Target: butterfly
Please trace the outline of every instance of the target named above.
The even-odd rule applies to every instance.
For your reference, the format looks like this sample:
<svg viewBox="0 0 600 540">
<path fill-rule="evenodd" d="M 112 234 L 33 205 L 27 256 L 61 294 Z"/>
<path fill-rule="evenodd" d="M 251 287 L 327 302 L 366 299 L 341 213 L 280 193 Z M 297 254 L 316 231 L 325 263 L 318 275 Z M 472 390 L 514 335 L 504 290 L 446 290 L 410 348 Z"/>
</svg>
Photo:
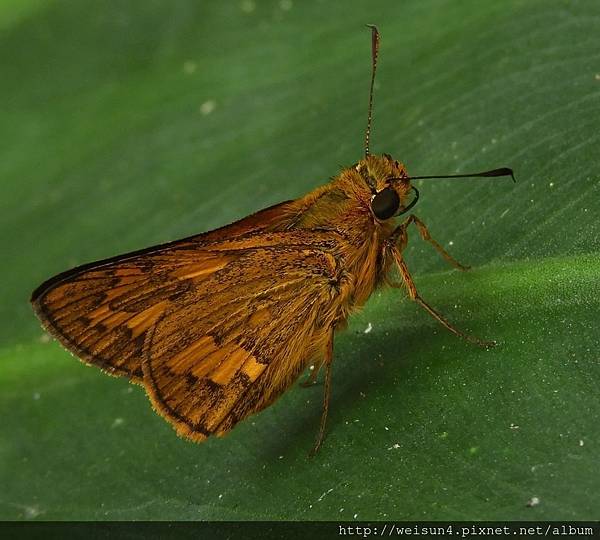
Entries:
<svg viewBox="0 0 600 540">
<path fill-rule="evenodd" d="M 485 348 L 492 345 L 460 331 L 420 297 L 403 257 L 411 224 L 453 267 L 466 270 L 433 239 L 424 223 L 410 212 L 420 195 L 411 181 L 417 178 L 514 176 L 511 169 L 503 168 L 470 175 L 409 176 L 404 165 L 387 154 L 373 155 L 369 151 L 374 84 L 379 46 L 379 32 L 372 24 L 372 69 L 364 158 L 342 171 L 331 182 L 298 199 L 283 202 L 216 230 L 81 266 L 55 276 L 38 287 L 31 296 L 33 308 L 47 331 L 85 362 L 144 386 L 155 410 L 166 418 L 183 437 L 199 442 L 213 435 L 224 436 L 239 422 L 271 405 L 310 365 L 314 366 L 307 383 L 315 383 L 321 368 L 325 370 L 323 408 L 314 454 L 323 442 L 331 388 L 334 333 L 365 303 L 377 286 L 405 287 L 409 296 L 450 331 Z M 395 271 L 402 280 L 395 283 L 390 276 Z"/>
</svg>

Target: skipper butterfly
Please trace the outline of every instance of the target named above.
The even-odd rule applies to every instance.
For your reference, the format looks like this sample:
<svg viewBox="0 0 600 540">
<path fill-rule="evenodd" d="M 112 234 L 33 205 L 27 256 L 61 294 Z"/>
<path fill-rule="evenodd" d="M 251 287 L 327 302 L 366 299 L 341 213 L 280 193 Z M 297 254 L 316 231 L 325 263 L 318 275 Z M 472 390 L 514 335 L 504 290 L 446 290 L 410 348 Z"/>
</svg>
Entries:
<svg viewBox="0 0 600 540">
<path fill-rule="evenodd" d="M 375 288 L 386 284 L 407 289 L 408 296 L 453 333 L 485 348 L 493 344 L 461 332 L 421 298 L 403 257 L 411 224 L 455 268 L 467 270 L 432 239 L 424 223 L 410 212 L 420 195 L 411 181 L 418 178 L 483 177 L 514 176 L 508 167 L 475 174 L 436 176 L 410 176 L 403 165 L 387 154 L 371 155 L 369 149 L 374 85 L 380 37 L 376 27 L 369 24 L 372 33 L 372 66 L 364 158 L 344 170 L 330 182 L 298 199 L 280 203 L 220 229 L 78 267 L 51 278 L 34 291 L 30 302 L 45 328 L 67 348 L 83 360 L 113 375 L 123 376 L 145 388 L 156 411 L 172 423 L 179 434 L 199 443 L 211 435 L 224 436 L 240 421 L 272 404 L 311 363 L 314 367 L 307 383 L 315 383 L 320 367 L 325 369 L 323 411 L 313 454 L 323 441 L 331 386 L 334 332 L 344 326 L 348 317 L 365 303 Z M 395 270 L 402 281 L 394 283 L 389 276 Z"/>
</svg>

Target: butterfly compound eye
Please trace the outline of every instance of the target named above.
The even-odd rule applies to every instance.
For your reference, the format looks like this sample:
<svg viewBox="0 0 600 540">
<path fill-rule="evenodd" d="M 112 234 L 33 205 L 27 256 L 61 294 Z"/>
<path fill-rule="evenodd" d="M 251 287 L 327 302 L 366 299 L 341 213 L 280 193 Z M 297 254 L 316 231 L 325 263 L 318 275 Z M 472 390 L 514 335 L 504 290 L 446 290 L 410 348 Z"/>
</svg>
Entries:
<svg viewBox="0 0 600 540">
<path fill-rule="evenodd" d="M 394 189 L 387 187 L 376 194 L 371 201 L 371 207 L 374 214 L 378 219 L 383 220 L 389 219 L 391 217 L 397 212 L 400 205 L 400 200 L 398 194 Z"/>
</svg>

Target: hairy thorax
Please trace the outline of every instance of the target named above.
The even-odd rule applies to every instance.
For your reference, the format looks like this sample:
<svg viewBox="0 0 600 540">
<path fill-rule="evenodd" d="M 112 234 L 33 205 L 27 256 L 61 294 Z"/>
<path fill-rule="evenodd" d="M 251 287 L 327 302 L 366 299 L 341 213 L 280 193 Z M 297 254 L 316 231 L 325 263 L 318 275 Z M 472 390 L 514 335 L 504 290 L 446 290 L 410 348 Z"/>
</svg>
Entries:
<svg viewBox="0 0 600 540">
<path fill-rule="evenodd" d="M 311 192 L 301 199 L 293 202 L 289 209 L 290 216 L 287 229 L 306 229 L 314 231 L 328 231 L 332 238 L 337 238 L 337 247 L 333 250 L 339 274 L 338 278 L 343 287 L 344 294 L 338 295 L 339 318 L 343 320 L 350 314 L 358 310 L 367 300 L 375 288 L 379 285 L 389 266 L 385 256 L 386 243 L 394 227 L 394 223 L 382 223 L 375 219 L 370 209 L 370 193 L 366 190 L 357 190 L 354 184 L 348 190 L 348 182 L 336 180 Z"/>
</svg>

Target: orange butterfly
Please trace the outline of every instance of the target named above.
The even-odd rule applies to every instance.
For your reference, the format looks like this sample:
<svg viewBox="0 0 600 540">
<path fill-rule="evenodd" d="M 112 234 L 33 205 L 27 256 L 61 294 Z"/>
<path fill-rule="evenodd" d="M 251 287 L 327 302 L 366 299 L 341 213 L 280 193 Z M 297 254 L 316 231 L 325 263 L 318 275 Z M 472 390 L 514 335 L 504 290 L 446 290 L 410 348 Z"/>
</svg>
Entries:
<svg viewBox="0 0 600 540">
<path fill-rule="evenodd" d="M 363 305 L 377 286 L 386 283 L 407 288 L 409 296 L 452 332 L 482 346 L 491 345 L 457 330 L 419 296 L 402 255 L 410 223 L 416 225 L 423 239 L 431 243 L 450 264 L 466 270 L 429 236 L 426 226 L 413 214 L 397 224 L 395 218 L 410 211 L 420 195 L 410 180 L 429 177 L 409 177 L 403 165 L 388 155 L 370 156 L 369 145 L 373 91 L 379 45 L 378 30 L 372 25 L 372 71 L 364 158 L 325 185 L 297 200 L 284 202 L 211 232 L 78 267 L 49 279 L 34 291 L 31 302 L 44 327 L 66 347 L 86 362 L 145 386 L 155 409 L 173 424 L 179 434 L 198 442 L 212 435 L 223 436 L 240 421 L 272 404 L 310 364 L 315 364 L 309 382 L 315 382 L 320 367 L 325 366 L 325 393 L 320 429 L 313 452 L 317 451 L 323 439 L 330 394 L 334 331 L 343 327 L 349 315 Z M 463 176 L 512 176 L 512 170 L 504 168 Z M 387 277 L 395 267 L 403 283 L 393 284 Z"/>
</svg>

